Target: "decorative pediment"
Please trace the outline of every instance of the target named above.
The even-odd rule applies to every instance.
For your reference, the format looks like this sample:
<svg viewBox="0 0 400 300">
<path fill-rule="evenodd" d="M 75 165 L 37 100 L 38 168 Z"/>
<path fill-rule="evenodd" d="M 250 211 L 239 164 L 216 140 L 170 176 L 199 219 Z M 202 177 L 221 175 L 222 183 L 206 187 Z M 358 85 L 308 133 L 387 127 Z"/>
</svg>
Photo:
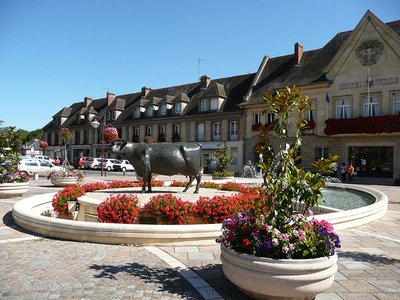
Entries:
<svg viewBox="0 0 400 300">
<path fill-rule="evenodd" d="M 369 66 L 377 63 L 384 51 L 392 51 L 396 56 L 400 58 L 400 36 L 388 26 L 375 16 L 372 12 L 368 10 L 347 39 L 325 69 L 324 71 L 329 79 L 333 80 L 352 55 L 356 56 L 361 66 Z"/>
</svg>

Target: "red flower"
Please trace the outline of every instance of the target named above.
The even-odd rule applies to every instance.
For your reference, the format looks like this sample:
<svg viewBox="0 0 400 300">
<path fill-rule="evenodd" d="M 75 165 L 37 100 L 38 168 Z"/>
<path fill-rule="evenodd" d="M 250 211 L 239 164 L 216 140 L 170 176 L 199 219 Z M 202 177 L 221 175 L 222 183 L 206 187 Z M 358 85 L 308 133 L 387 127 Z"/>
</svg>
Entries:
<svg viewBox="0 0 400 300">
<path fill-rule="evenodd" d="M 251 244 L 249 239 L 248 238 L 244 238 L 242 241 L 243 246 L 247 246 L 246 247 L 250 245 Z"/>
</svg>

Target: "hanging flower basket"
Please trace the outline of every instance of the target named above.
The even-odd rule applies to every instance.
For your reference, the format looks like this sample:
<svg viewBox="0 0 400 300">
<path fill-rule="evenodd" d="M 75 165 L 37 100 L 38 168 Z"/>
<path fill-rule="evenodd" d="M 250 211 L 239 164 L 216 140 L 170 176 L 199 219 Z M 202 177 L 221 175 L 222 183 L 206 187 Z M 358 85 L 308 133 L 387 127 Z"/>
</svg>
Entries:
<svg viewBox="0 0 400 300">
<path fill-rule="evenodd" d="M 44 149 L 47 148 L 48 148 L 48 142 L 46 141 L 40 141 L 40 147 Z"/>
<path fill-rule="evenodd" d="M 108 143 L 114 142 L 118 140 L 118 132 L 116 128 L 114 127 L 108 127 L 105 129 L 104 136 L 104 141 Z"/>
</svg>

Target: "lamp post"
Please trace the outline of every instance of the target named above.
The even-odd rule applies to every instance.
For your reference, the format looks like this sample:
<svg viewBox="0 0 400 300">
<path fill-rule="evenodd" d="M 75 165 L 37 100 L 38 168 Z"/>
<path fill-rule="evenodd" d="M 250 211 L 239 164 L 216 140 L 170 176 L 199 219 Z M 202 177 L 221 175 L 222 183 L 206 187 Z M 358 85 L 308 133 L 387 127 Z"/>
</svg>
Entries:
<svg viewBox="0 0 400 300">
<path fill-rule="evenodd" d="M 93 118 L 90 124 L 95 129 L 99 128 L 100 126 L 101 144 L 101 176 L 104 176 L 104 134 L 106 126 L 106 120 L 105 115 L 107 114 L 104 114 L 102 118 L 95 116 Z"/>
</svg>

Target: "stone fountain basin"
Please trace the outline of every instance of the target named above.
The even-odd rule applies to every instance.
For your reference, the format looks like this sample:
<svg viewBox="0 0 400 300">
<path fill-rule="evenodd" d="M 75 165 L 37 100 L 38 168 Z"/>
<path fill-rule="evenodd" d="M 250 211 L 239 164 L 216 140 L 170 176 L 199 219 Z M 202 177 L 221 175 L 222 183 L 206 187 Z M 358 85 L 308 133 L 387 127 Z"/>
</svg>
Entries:
<svg viewBox="0 0 400 300">
<path fill-rule="evenodd" d="M 164 225 L 142 224 L 117 224 L 77 221 L 48 217 L 41 214 L 52 209 L 51 202 L 54 193 L 33 196 L 22 200 L 16 203 L 13 208 L 12 215 L 17 225 L 29 231 L 49 237 L 71 240 L 101 243 L 122 244 L 172 245 L 211 245 L 215 244 L 215 240 L 221 233 L 221 224 Z M 384 216 L 387 210 L 388 204 L 388 199 L 386 195 L 379 191 L 364 186 L 346 185 L 344 186 L 349 189 L 357 189 L 368 193 L 374 196 L 376 200 L 373 204 L 363 207 L 351 210 L 332 212 L 315 216 L 318 219 L 324 219 L 329 221 L 334 224 L 335 229 L 344 229 L 361 225 L 374 221 Z"/>
</svg>

